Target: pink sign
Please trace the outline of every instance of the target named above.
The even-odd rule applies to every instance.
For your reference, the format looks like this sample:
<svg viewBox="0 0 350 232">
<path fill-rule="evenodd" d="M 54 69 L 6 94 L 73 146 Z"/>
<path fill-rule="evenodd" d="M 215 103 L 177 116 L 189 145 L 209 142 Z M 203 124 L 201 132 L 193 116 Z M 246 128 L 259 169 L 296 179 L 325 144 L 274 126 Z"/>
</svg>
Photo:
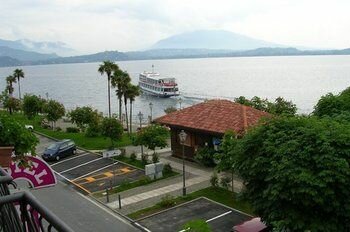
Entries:
<svg viewBox="0 0 350 232">
<path fill-rule="evenodd" d="M 12 161 L 8 170 L 9 175 L 13 177 L 14 180 L 19 179 L 23 179 L 28 181 L 34 189 L 45 187 L 54 186 L 57 182 L 56 177 L 53 171 L 49 165 L 47 163 L 40 159 L 36 157 L 31 156 L 27 156 L 26 158 L 30 165 L 30 167 L 20 167 L 17 162 Z"/>
</svg>

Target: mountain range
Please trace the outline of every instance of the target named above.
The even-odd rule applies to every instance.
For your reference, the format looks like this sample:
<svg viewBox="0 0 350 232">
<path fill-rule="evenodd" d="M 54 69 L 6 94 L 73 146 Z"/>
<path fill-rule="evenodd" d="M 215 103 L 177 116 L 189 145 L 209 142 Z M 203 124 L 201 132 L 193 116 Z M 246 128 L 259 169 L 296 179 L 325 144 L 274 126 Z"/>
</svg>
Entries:
<svg viewBox="0 0 350 232">
<path fill-rule="evenodd" d="M 334 50 L 303 50 L 252 38 L 231 32 L 216 30 L 211 31 L 207 30 L 203 30 L 184 33 L 168 37 L 157 42 L 147 50 L 143 51 L 120 52 L 118 51 L 108 51 L 85 55 L 75 56 L 63 56 L 62 54 L 68 54 L 75 51 L 62 42 L 35 42 L 28 40 L 19 40 L 13 41 L 0 39 L 0 67 L 9 66 L 34 65 L 47 64 L 100 62 L 106 60 L 118 61 L 123 60 L 162 59 L 191 58 L 214 57 L 264 56 L 285 56 L 308 55 L 350 55 L 350 49 Z"/>
</svg>

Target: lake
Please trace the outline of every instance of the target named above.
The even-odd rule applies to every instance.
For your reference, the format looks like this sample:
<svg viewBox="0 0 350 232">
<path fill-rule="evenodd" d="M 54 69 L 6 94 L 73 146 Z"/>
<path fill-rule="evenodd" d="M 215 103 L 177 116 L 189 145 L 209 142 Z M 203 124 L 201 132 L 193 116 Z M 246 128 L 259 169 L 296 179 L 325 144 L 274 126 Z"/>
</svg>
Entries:
<svg viewBox="0 0 350 232">
<path fill-rule="evenodd" d="M 329 92 L 338 93 L 350 85 L 350 56 L 297 56 L 285 57 L 246 57 L 224 58 L 184 59 L 160 60 L 122 61 L 116 63 L 130 74 L 133 83 L 137 84 L 139 72 L 150 71 L 153 63 L 154 70 L 165 76 L 175 77 L 179 85 L 182 101 L 182 107 L 192 105 L 207 99 L 219 98 L 232 99 L 241 95 L 249 98 L 256 96 L 272 100 L 279 96 L 292 101 L 297 105 L 299 113 L 310 113 L 320 97 Z M 100 63 L 85 63 L 81 64 L 66 64 L 31 66 L 21 66 L 25 73 L 25 78 L 20 80 L 22 93 L 30 93 L 46 97 L 47 92 L 49 98 L 55 99 L 63 103 L 67 109 L 88 105 L 106 113 L 108 112 L 107 97 L 107 77 L 99 74 L 97 70 Z M 150 113 L 149 102 L 153 103 L 153 118 L 164 114 L 164 109 L 171 106 L 179 108 L 179 98 L 162 99 L 148 96 L 141 96 L 136 99 L 133 109 L 134 114 L 140 111 L 147 117 Z M 13 72 L 14 67 L 0 68 L 0 90 L 4 90 L 5 78 Z M 112 96 L 112 112 L 117 113 L 117 99 L 113 89 Z M 15 96 L 17 96 L 17 85 L 15 85 Z"/>
</svg>

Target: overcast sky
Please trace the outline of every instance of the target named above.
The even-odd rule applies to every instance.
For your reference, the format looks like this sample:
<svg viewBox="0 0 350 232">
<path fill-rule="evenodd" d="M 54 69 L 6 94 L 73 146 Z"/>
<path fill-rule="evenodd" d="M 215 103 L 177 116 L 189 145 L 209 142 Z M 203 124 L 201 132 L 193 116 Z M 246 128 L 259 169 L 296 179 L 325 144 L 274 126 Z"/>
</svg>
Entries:
<svg viewBox="0 0 350 232">
<path fill-rule="evenodd" d="M 107 50 L 116 50 L 125 51 L 146 49 L 158 40 L 171 35 L 187 31 L 202 29 L 223 29 L 280 44 L 318 48 L 343 48 L 350 47 L 350 0 L 217 0 L 213 1 L 205 0 L 0 0 L 0 38 L 13 40 L 24 38 L 37 41 L 61 41 L 66 43 L 71 47 L 83 53 Z"/>
</svg>

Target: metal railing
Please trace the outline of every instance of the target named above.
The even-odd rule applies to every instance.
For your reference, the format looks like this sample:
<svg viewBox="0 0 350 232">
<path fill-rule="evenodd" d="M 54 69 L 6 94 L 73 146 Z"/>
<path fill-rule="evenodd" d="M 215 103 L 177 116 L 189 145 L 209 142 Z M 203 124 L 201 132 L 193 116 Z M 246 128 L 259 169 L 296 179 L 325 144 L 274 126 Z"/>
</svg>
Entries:
<svg viewBox="0 0 350 232">
<path fill-rule="evenodd" d="M 73 232 L 73 230 L 69 227 L 54 214 L 37 200 L 30 192 L 25 191 L 11 194 L 9 190 L 9 185 L 13 185 L 16 189 L 16 185 L 13 181 L 13 177 L 9 176 L 0 166 L 0 232 L 35 232 L 52 231 Z"/>
</svg>

